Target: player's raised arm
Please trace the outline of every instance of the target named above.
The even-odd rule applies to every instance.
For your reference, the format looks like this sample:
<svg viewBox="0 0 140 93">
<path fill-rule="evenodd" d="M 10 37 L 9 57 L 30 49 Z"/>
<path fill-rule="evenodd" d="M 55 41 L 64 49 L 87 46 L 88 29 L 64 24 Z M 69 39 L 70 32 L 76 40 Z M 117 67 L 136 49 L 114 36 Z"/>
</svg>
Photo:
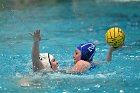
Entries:
<svg viewBox="0 0 140 93">
<path fill-rule="evenodd" d="M 106 60 L 107 62 L 111 61 L 112 57 L 112 55 L 113 51 L 114 51 L 120 48 L 121 46 L 122 48 L 123 43 L 124 45 L 125 35 L 121 28 L 115 27 L 113 27 L 109 29 L 106 33 L 105 37 L 107 42 L 111 47 L 110 49 L 109 47 L 109 49 Z"/>
<path fill-rule="evenodd" d="M 33 38 L 34 42 L 33 40 L 32 53 L 32 57 L 33 71 L 35 72 L 42 69 L 43 67 L 42 63 L 39 61 L 39 50 L 40 36 L 40 30 L 36 30 L 32 35 L 30 32 L 30 34 Z"/>
</svg>

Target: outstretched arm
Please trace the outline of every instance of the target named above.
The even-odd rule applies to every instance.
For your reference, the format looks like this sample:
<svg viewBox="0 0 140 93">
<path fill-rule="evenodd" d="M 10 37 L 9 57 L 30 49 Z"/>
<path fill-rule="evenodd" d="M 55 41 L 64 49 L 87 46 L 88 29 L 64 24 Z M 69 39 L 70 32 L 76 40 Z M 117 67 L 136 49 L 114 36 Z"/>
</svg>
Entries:
<svg viewBox="0 0 140 93">
<path fill-rule="evenodd" d="M 111 61 L 112 57 L 112 54 L 115 49 L 112 47 L 109 49 L 109 51 L 107 55 L 106 61 L 108 62 Z"/>
<path fill-rule="evenodd" d="M 33 71 L 35 72 L 39 70 L 43 69 L 43 65 L 42 64 L 39 60 L 39 50 L 40 36 L 40 30 L 36 30 L 33 34 L 30 33 L 30 35 L 32 35 L 34 41 L 33 40 L 32 53 L 32 57 Z"/>
<path fill-rule="evenodd" d="M 107 55 L 106 61 L 108 62 L 111 61 L 112 57 L 113 50 L 114 51 L 115 51 L 122 47 L 124 45 L 123 43 L 120 47 L 116 48 L 110 47 L 109 51 Z"/>
</svg>

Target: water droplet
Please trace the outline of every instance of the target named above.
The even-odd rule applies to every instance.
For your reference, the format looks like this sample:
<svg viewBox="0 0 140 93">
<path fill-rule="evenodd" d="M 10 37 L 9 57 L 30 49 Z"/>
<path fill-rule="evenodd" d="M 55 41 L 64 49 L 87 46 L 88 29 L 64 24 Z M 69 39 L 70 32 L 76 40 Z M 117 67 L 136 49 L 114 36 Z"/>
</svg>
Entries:
<svg viewBox="0 0 140 93">
<path fill-rule="evenodd" d="M 124 93 L 124 91 L 122 90 L 120 90 L 120 93 Z"/>
<path fill-rule="evenodd" d="M 94 86 L 98 88 L 102 87 L 98 84 L 96 85 Z"/>
</svg>

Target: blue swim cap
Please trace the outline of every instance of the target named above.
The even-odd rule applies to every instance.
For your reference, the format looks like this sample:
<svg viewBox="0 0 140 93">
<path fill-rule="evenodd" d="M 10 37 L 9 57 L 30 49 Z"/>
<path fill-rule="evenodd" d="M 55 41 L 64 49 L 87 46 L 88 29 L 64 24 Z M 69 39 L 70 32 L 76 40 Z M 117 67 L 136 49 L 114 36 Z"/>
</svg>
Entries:
<svg viewBox="0 0 140 93">
<path fill-rule="evenodd" d="M 92 62 L 93 57 L 95 53 L 95 47 L 96 47 L 94 43 L 90 42 L 86 42 L 88 43 L 83 43 L 78 46 L 77 49 L 79 49 L 81 52 L 81 60 L 86 60 L 84 61 Z"/>
</svg>

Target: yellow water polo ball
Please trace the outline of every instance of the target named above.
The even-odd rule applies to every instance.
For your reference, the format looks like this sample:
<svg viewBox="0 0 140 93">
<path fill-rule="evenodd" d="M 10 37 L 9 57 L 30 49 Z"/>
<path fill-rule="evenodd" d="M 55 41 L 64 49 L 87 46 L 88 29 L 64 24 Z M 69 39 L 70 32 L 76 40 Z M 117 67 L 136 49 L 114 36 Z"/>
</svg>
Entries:
<svg viewBox="0 0 140 93">
<path fill-rule="evenodd" d="M 113 47 L 116 48 L 120 47 L 123 43 L 124 45 L 125 35 L 122 29 L 118 27 L 113 27 L 108 30 L 107 31 L 105 37 L 108 44 Z"/>
</svg>

